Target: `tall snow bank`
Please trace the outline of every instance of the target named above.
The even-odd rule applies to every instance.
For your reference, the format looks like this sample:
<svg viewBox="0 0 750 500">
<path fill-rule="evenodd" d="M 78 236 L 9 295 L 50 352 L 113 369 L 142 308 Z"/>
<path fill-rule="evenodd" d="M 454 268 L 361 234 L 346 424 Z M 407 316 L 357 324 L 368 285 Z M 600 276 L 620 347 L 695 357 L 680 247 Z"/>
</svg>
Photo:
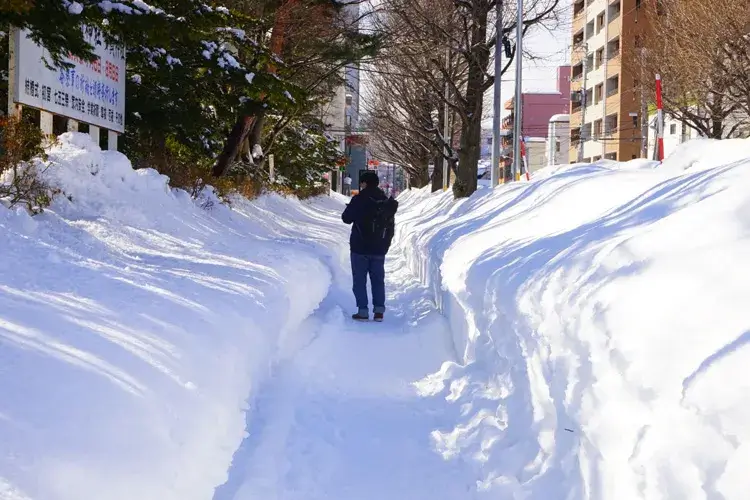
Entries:
<svg viewBox="0 0 750 500">
<path fill-rule="evenodd" d="M 295 344 L 296 327 L 315 309 L 326 294 L 332 277 L 316 246 L 299 238 L 284 222 L 307 216 L 308 205 L 276 197 L 241 203 L 235 211 L 216 204 L 212 210 L 201 209 L 182 191 L 169 189 L 166 178 L 153 170 L 133 170 L 125 155 L 102 151 L 83 134 L 65 134 L 49 156 L 54 165 L 48 172 L 69 197 L 60 197 L 46 213 L 32 219 L 23 211 L 0 208 L 1 257 L 0 268 L 0 498 L 54 500 L 109 499 L 207 499 L 223 480 L 245 431 L 244 407 L 278 355 Z"/>
<path fill-rule="evenodd" d="M 475 463 L 479 488 L 501 498 L 564 499 L 746 499 L 750 461 L 750 382 L 743 369 L 750 364 L 750 197 L 750 140 L 691 142 L 663 163 L 637 162 L 566 166 L 532 180 L 477 192 L 472 198 L 453 203 L 449 194 L 416 193 L 403 197 L 397 248 L 435 292 L 445 314 L 450 317 L 460 363 L 446 363 L 441 371 L 416 384 L 424 396 L 443 398 L 457 425 L 434 432 L 435 448 L 446 457 Z"/>
</svg>

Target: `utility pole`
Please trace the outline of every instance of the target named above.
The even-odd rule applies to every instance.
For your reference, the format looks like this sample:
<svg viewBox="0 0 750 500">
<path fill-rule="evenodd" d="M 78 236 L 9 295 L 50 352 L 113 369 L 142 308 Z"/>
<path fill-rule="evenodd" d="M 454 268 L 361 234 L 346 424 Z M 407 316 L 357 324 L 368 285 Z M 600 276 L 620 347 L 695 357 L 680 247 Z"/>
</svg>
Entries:
<svg viewBox="0 0 750 500">
<path fill-rule="evenodd" d="M 491 167 L 491 187 L 496 187 L 499 182 L 500 168 L 499 163 L 500 159 L 501 141 L 500 131 L 501 129 L 501 84 L 502 59 L 501 56 L 503 49 L 503 29 L 502 18 L 503 0 L 497 0 L 496 13 L 496 32 L 495 55 L 494 71 L 495 77 L 494 83 L 493 120 L 493 137 Z"/>
<path fill-rule="evenodd" d="M 587 138 L 586 138 L 584 133 L 585 129 L 585 119 L 587 104 L 587 84 L 588 62 L 588 44 L 584 43 L 583 47 L 584 51 L 583 60 L 583 68 L 581 96 L 581 124 L 579 141 L 577 159 L 577 163 L 582 163 L 584 156 L 584 144 Z"/>
<path fill-rule="evenodd" d="M 658 153 L 658 159 L 660 162 L 664 160 L 664 144 L 663 140 L 664 130 L 664 122 L 662 98 L 662 82 L 660 74 L 656 74 L 656 93 L 657 115 L 657 136 L 656 140 Z"/>
<path fill-rule="evenodd" d="M 449 162 L 448 157 L 450 154 L 450 149 L 447 142 L 450 141 L 449 112 L 449 107 L 448 103 L 450 96 L 450 90 L 447 76 L 446 78 L 444 93 L 444 98 L 445 102 L 444 107 L 444 127 L 443 134 L 445 157 L 443 164 L 443 190 L 446 191 L 449 186 Z M 450 46 L 446 46 L 446 73 L 450 75 L 451 65 L 451 57 Z"/>
<path fill-rule="evenodd" d="M 515 115 L 513 139 L 513 149 L 514 171 L 513 180 L 519 180 L 522 164 L 520 141 L 522 134 L 522 67 L 523 55 L 522 57 L 523 16 L 523 0 L 517 0 L 516 52 L 515 56 L 516 62 L 516 72 L 514 108 Z"/>
<path fill-rule="evenodd" d="M 648 137 L 649 133 L 648 122 L 648 109 L 645 91 L 645 84 L 643 67 L 641 67 L 640 76 L 640 87 L 639 91 L 640 93 L 641 107 L 640 111 L 641 145 L 640 157 L 646 159 L 648 158 Z M 641 59 L 644 60 L 645 48 L 641 46 L 640 51 Z"/>
</svg>

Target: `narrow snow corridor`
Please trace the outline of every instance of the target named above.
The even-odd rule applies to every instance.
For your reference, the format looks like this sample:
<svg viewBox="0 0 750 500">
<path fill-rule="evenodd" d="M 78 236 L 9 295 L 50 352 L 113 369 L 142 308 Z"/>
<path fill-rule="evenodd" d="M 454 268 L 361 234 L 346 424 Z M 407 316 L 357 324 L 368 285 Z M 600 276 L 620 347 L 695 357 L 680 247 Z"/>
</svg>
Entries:
<svg viewBox="0 0 750 500">
<path fill-rule="evenodd" d="M 66 133 L 49 152 L 51 182 L 65 192 L 40 216 L 0 207 L 3 258 L 0 269 L 0 500 L 477 500 L 481 499 L 578 500 L 746 499 L 750 443 L 747 377 L 737 377 L 750 362 L 748 303 L 750 292 L 749 140 L 705 141 L 687 145 L 663 164 L 642 161 L 551 167 L 532 179 L 454 200 L 451 193 L 416 189 L 400 195 L 396 241 L 387 261 L 388 308 L 385 323 L 354 323 L 347 226 L 340 219 L 347 199 L 335 194 L 303 201 L 271 194 L 250 201 L 236 196 L 228 207 L 209 192 L 197 201 L 152 169 L 134 170 L 125 155 L 102 150 L 84 134 Z"/>
<path fill-rule="evenodd" d="M 434 399 L 421 399 L 411 384 L 438 370 L 443 362 L 454 358 L 447 323 L 435 309 L 428 290 L 420 285 L 395 254 L 387 260 L 388 311 L 385 323 L 354 323 L 350 318 L 353 307 L 348 266 L 348 229 L 332 209 L 323 219 L 305 221 L 304 228 L 328 235 L 315 251 L 332 253 L 328 264 L 334 279 L 326 299 L 289 339 L 290 348 L 283 349 L 266 383 L 248 403 L 246 438 L 235 455 L 227 482 L 216 489 L 215 500 L 285 499 L 380 499 L 451 499 L 476 497 L 476 478 L 458 461 L 444 459 L 431 443 L 431 432 L 448 424 Z"/>
</svg>

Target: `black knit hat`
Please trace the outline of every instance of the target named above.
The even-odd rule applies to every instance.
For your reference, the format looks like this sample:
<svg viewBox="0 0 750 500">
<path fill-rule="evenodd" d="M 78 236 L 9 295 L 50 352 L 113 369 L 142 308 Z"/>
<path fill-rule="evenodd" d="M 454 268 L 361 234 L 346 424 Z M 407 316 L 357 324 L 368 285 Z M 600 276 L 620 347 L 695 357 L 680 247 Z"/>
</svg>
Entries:
<svg viewBox="0 0 750 500">
<path fill-rule="evenodd" d="M 369 187 L 377 187 L 379 184 L 379 178 L 376 172 L 372 171 L 368 171 L 362 173 L 360 177 L 360 183 L 365 183 Z"/>
</svg>

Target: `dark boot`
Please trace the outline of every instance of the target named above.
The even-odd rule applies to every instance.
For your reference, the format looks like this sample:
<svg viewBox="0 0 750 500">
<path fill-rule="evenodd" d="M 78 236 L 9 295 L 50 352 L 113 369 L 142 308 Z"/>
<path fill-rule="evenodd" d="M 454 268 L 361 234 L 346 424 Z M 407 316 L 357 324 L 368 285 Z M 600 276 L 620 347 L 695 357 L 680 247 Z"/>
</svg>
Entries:
<svg viewBox="0 0 750 500">
<path fill-rule="evenodd" d="M 367 314 L 363 314 L 358 312 L 358 313 L 352 315 L 352 319 L 356 321 L 369 321 L 369 317 Z"/>
</svg>

